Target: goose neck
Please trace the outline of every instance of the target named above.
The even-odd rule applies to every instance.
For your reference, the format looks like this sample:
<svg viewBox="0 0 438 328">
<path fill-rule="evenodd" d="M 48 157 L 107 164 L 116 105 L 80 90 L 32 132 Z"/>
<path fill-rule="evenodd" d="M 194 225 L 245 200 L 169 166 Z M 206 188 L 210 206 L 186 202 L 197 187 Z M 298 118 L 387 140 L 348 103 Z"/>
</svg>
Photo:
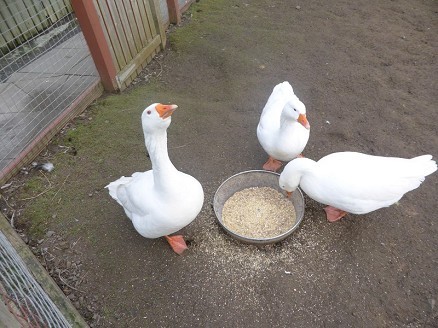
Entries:
<svg viewBox="0 0 438 328">
<path fill-rule="evenodd" d="M 152 165 L 152 171 L 153 169 L 155 183 L 164 186 L 166 182 L 170 180 L 170 176 L 178 172 L 170 160 L 168 153 L 167 144 L 167 135 L 166 131 L 163 132 L 158 133 L 151 135 L 145 135 L 145 142 L 149 155 Z"/>
</svg>

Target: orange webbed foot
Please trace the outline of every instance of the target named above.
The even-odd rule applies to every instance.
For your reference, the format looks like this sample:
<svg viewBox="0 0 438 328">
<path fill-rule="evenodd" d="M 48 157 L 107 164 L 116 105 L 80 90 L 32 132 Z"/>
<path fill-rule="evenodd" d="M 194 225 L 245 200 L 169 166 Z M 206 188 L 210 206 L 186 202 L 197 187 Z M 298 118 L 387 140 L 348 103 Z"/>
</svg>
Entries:
<svg viewBox="0 0 438 328">
<path fill-rule="evenodd" d="M 269 171 L 277 172 L 281 167 L 282 166 L 282 162 L 271 157 L 269 157 L 267 161 L 263 166 L 263 169 Z"/>
<path fill-rule="evenodd" d="M 175 253 L 179 254 L 180 255 L 188 248 L 184 239 L 182 235 L 177 235 L 173 236 L 164 236 Z"/>
<path fill-rule="evenodd" d="M 331 206 L 328 206 L 324 208 L 324 209 L 326 213 L 327 220 L 330 222 L 334 222 L 339 220 L 347 214 L 349 213 Z"/>
</svg>

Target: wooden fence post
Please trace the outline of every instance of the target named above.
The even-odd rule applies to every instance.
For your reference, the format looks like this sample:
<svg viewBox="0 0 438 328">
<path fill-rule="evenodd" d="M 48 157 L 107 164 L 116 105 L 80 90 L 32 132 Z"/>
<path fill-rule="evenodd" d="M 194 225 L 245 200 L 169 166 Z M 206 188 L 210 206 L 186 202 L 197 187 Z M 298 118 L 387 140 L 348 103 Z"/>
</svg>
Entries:
<svg viewBox="0 0 438 328">
<path fill-rule="evenodd" d="M 167 0 L 168 11 L 169 15 L 169 22 L 172 24 L 179 24 L 181 21 L 181 12 L 179 8 L 179 5 L 178 0 Z"/>
<path fill-rule="evenodd" d="M 72 0 L 72 6 L 80 25 L 98 72 L 101 78 L 103 86 L 106 90 L 111 92 L 119 90 L 116 78 L 116 70 L 111 53 L 98 17 L 97 11 L 94 4 L 94 0 Z"/>
</svg>

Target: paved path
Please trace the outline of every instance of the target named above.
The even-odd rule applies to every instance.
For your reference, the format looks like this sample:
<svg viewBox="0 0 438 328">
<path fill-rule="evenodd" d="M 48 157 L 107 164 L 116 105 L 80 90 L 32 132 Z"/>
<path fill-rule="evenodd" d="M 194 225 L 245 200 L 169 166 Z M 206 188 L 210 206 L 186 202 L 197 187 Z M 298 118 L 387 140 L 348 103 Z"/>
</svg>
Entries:
<svg viewBox="0 0 438 328">
<path fill-rule="evenodd" d="M 26 65 L 18 69 L 7 77 L 3 74 L 3 81 L 0 86 L 0 170 L 4 169 L 33 139 L 95 81 L 99 78 L 82 33 L 76 33 L 75 35 Z M 2 62 L 1 71 L 5 72 L 12 65 Z"/>
</svg>

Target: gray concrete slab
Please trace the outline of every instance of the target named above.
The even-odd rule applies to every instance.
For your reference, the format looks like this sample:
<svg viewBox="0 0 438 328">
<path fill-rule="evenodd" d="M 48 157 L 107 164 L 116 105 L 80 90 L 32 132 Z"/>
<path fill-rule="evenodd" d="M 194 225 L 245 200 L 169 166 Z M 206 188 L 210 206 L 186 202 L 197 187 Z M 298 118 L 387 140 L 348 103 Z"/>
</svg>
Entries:
<svg viewBox="0 0 438 328">
<path fill-rule="evenodd" d="M 18 68 L 16 72 L 9 75 L 5 82 L 0 84 L 0 170 L 4 168 L 42 131 L 57 117 L 79 96 L 99 78 L 98 74 L 82 34 L 78 33 L 25 66 Z"/>
<path fill-rule="evenodd" d="M 8 82 L 6 83 L 1 83 L 0 86 L 0 128 L 1 128 L 4 117 L 6 114 L 18 112 L 26 104 L 25 100 L 27 96 L 26 92 L 24 91 L 13 83 Z"/>
</svg>

